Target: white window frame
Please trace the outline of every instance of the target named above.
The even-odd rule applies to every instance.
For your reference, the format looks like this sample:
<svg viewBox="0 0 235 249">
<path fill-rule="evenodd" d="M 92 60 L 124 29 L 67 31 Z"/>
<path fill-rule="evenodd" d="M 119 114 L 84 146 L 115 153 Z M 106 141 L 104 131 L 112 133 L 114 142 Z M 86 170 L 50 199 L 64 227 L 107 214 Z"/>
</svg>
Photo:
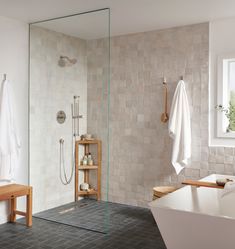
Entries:
<svg viewBox="0 0 235 249">
<path fill-rule="evenodd" d="M 228 108 L 229 99 L 229 94 L 228 89 L 229 91 L 228 80 L 228 63 L 232 61 L 235 61 L 235 53 L 228 53 L 230 54 L 226 54 L 218 56 L 217 69 L 218 74 L 217 77 L 217 105 L 221 105 L 226 108 Z M 231 131 L 232 132 L 226 132 L 226 127 L 228 126 L 229 122 L 224 113 L 218 110 L 217 113 L 217 137 L 222 138 L 235 138 L 235 132 Z"/>
</svg>

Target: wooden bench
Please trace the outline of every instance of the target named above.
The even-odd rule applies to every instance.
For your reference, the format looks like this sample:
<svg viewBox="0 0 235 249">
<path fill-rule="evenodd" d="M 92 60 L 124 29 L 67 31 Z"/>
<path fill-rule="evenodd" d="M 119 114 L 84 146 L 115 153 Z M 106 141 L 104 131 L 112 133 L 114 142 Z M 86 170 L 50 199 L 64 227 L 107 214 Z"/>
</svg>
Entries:
<svg viewBox="0 0 235 249">
<path fill-rule="evenodd" d="M 0 186 L 0 201 L 7 200 L 9 200 L 10 204 L 10 219 L 9 217 L 10 222 L 15 222 L 16 220 L 16 215 L 26 216 L 26 225 L 29 227 L 33 226 L 32 225 L 32 188 L 33 187 L 16 184 L 10 184 L 8 185 Z M 17 206 L 17 197 L 21 197 L 22 196 L 26 196 L 26 212 L 24 212 L 16 210 Z"/>
</svg>

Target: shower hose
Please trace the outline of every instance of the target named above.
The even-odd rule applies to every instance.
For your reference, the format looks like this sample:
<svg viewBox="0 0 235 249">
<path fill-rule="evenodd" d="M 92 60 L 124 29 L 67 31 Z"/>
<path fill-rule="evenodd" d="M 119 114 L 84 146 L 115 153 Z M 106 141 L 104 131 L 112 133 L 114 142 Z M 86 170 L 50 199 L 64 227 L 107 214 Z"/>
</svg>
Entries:
<svg viewBox="0 0 235 249">
<path fill-rule="evenodd" d="M 75 136 L 73 136 L 72 139 L 72 151 L 71 174 L 68 178 L 68 176 L 65 169 L 64 149 L 64 140 L 62 137 L 59 141 L 60 145 L 60 178 L 61 182 L 63 185 L 67 185 L 71 183 L 73 177 L 75 164 L 74 161 L 74 152 Z"/>
<path fill-rule="evenodd" d="M 79 115 L 79 96 L 74 96 L 74 102 L 71 106 L 72 122 L 71 133 L 72 131 L 72 137 L 71 141 L 72 143 L 71 147 L 72 151 L 71 166 L 71 173 L 69 177 L 68 176 L 66 172 L 65 165 L 65 155 L 64 144 L 64 140 L 62 137 L 59 141 L 60 145 L 60 171 L 60 179 L 63 185 L 67 185 L 71 183 L 74 174 L 75 168 L 75 143 L 77 138 L 79 138 L 79 118 L 82 118 L 82 115 Z"/>
</svg>

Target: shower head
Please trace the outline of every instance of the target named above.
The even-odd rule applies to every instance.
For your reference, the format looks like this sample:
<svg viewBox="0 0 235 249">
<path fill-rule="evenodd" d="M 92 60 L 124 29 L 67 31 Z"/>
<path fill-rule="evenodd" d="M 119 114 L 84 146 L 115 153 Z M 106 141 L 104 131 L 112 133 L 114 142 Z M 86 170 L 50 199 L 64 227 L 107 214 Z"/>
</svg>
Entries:
<svg viewBox="0 0 235 249">
<path fill-rule="evenodd" d="M 60 58 L 58 62 L 58 64 L 60 67 L 71 66 L 77 63 L 77 59 L 73 58 L 75 59 L 71 59 L 67 56 L 60 56 Z"/>
</svg>

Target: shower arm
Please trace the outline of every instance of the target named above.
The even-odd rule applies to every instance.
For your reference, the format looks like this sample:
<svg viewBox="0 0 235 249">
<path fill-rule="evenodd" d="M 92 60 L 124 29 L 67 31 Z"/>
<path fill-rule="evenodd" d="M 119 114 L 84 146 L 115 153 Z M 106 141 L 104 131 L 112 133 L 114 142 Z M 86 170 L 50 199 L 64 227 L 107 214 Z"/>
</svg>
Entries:
<svg viewBox="0 0 235 249">
<path fill-rule="evenodd" d="M 71 61 L 71 59 L 67 56 L 62 56 L 59 58 L 63 59 L 67 59 L 70 63 Z"/>
<path fill-rule="evenodd" d="M 73 64 L 74 63 L 74 59 L 71 59 L 67 56 L 60 56 L 60 59 L 66 59 L 71 63 Z"/>
</svg>

